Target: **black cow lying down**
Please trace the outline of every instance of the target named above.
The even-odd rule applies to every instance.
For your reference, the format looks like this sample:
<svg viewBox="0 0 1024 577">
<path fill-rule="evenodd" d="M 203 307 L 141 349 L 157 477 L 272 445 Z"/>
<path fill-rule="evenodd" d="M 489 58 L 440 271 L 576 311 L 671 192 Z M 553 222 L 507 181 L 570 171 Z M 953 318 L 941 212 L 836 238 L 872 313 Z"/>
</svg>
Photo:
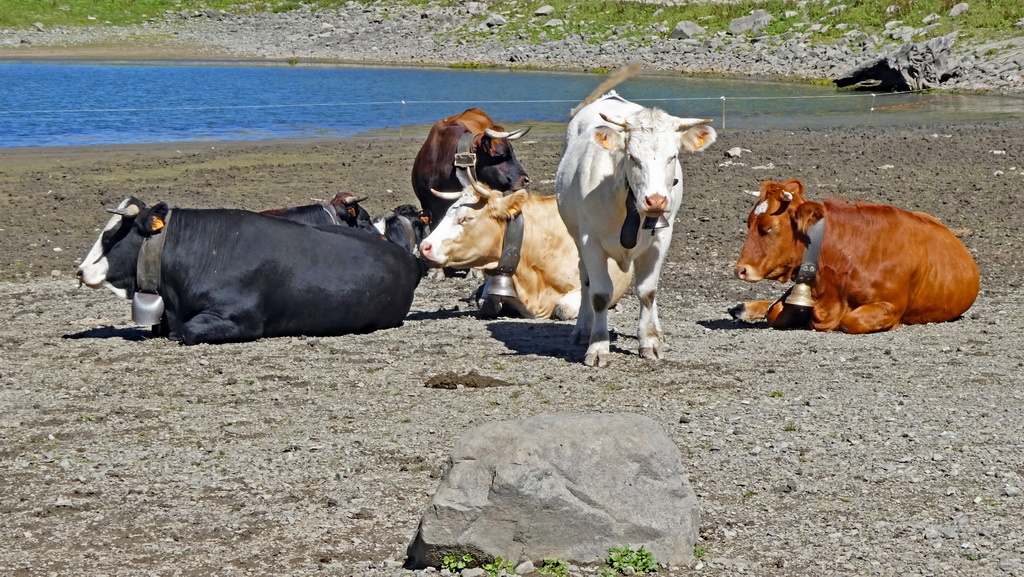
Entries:
<svg viewBox="0 0 1024 577">
<path fill-rule="evenodd" d="M 370 215 L 359 203 L 367 197 L 357 197 L 349 193 L 337 193 L 330 202 L 262 211 L 263 214 L 269 214 L 302 223 L 317 226 L 346 226 L 361 229 L 370 232 L 376 232 Z"/>
<path fill-rule="evenodd" d="M 267 215 L 234 209 L 172 209 L 163 202 L 151 207 L 131 197 L 120 204 L 94 246 L 76 271 L 81 283 L 96 289 L 104 285 L 123 298 L 131 299 L 139 289 L 140 278 L 158 279 L 157 293 L 162 297 L 164 309 L 159 333 L 186 344 L 248 341 L 271 336 L 326 336 L 369 332 L 401 325 L 410 307 L 423 270 L 421 261 L 405 247 L 418 245 L 426 226 L 406 226 L 398 215 L 389 216 L 387 227 L 389 241 L 357 229 L 345 227 L 318 228 Z M 142 262 L 146 275 L 137 277 Z"/>
</svg>

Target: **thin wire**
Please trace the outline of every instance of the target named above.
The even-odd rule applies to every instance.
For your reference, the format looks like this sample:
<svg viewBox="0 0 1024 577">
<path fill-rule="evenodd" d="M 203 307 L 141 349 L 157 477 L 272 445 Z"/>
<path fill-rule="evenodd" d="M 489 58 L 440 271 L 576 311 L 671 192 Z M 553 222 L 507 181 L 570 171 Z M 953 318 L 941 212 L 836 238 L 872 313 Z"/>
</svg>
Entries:
<svg viewBox="0 0 1024 577">
<path fill-rule="evenodd" d="M 411 100 L 322 103 L 210 106 L 168 107 L 138 108 L 58 109 L 44 110 L 0 110 L 0 114 L 14 115 L 19 114 L 68 114 L 128 112 L 191 111 L 289 108 L 312 108 L 362 106 L 395 106 L 449 104 L 470 104 L 474 105 L 487 104 L 575 104 L 579 100 L 561 99 L 539 99 L 537 100 L 466 100 L 462 101 L 444 100 Z M 729 100 L 750 101 L 813 99 L 831 99 L 842 98 L 875 97 L 875 94 L 851 94 L 845 95 L 811 96 L 771 96 L 763 97 L 729 96 Z M 703 97 L 634 99 L 639 102 L 675 102 L 700 101 L 726 99 L 723 96 Z M 924 92 L 921 90 L 885 93 L 881 96 L 896 96 Z"/>
</svg>

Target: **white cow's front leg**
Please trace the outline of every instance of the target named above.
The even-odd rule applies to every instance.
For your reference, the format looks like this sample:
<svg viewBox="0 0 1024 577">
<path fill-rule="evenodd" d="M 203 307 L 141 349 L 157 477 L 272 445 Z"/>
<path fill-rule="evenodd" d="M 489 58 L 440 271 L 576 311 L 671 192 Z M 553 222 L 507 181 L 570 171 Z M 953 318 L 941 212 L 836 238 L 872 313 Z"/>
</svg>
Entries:
<svg viewBox="0 0 1024 577">
<path fill-rule="evenodd" d="M 599 251 L 581 251 L 581 258 L 585 260 L 588 273 L 588 286 L 585 293 L 587 303 L 583 309 L 589 308 L 592 312 L 592 321 L 589 344 L 584 363 L 589 366 L 607 367 L 610 348 L 610 340 L 608 328 L 608 309 L 612 301 L 614 288 L 607 267 L 607 256 Z"/>
<path fill-rule="evenodd" d="M 637 295 L 641 305 L 638 327 L 639 355 L 646 359 L 657 360 L 662 359 L 664 339 L 661 329 L 657 309 L 656 296 L 663 259 L 663 255 L 667 250 L 667 246 L 660 246 L 655 244 L 635 261 L 635 280 Z M 668 230 L 671 235 L 671 229 L 661 229 Z"/>
<path fill-rule="evenodd" d="M 586 264 L 582 258 L 579 260 L 579 267 L 581 283 L 581 300 L 575 326 L 571 334 L 571 340 L 573 344 L 581 344 L 585 338 L 589 339 L 591 328 L 593 324 L 594 312 L 593 306 L 590 299 L 589 280 Z"/>
</svg>

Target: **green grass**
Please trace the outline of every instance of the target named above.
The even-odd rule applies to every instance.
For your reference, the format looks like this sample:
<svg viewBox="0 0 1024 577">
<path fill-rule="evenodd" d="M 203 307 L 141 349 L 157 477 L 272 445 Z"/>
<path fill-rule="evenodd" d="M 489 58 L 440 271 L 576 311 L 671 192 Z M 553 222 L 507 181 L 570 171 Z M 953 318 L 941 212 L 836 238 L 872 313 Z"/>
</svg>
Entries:
<svg viewBox="0 0 1024 577">
<path fill-rule="evenodd" d="M 174 1 L 158 0 L 0 0 L 0 28 L 26 29 L 38 22 L 49 28 L 60 26 L 83 26 L 111 24 L 118 25 L 138 23 L 154 17 L 162 18 L 166 11 L 180 12 L 184 10 L 197 11 L 203 8 L 225 9 L 237 3 L 225 0 L 178 0 Z"/>
</svg>

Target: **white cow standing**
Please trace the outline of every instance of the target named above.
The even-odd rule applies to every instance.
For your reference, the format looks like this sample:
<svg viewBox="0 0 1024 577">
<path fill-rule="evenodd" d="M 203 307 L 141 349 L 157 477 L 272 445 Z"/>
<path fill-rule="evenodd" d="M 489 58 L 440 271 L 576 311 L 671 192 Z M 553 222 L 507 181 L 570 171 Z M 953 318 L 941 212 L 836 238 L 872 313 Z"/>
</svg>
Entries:
<svg viewBox="0 0 1024 577">
<path fill-rule="evenodd" d="M 646 108 L 624 99 L 611 91 L 578 111 L 567 126 L 565 149 L 556 174 L 556 193 L 559 212 L 578 248 L 583 295 L 581 309 L 572 336 L 576 344 L 589 332 L 589 345 L 584 362 L 589 366 L 607 367 L 609 350 L 607 310 L 612 299 L 612 283 L 605 264 L 612 259 L 624 272 L 633 266 L 636 289 L 641 305 L 638 334 L 641 356 L 648 359 L 661 359 L 663 336 L 657 314 L 656 293 L 662 264 L 668 251 L 673 231 L 672 224 L 683 194 L 683 177 L 678 155 L 681 151 L 693 152 L 704 149 L 718 139 L 715 130 L 706 125 L 710 120 L 674 117 L 658 109 Z M 640 230 L 636 239 L 623 232 L 631 190 L 640 220 L 667 218 L 667 227 Z"/>
</svg>

